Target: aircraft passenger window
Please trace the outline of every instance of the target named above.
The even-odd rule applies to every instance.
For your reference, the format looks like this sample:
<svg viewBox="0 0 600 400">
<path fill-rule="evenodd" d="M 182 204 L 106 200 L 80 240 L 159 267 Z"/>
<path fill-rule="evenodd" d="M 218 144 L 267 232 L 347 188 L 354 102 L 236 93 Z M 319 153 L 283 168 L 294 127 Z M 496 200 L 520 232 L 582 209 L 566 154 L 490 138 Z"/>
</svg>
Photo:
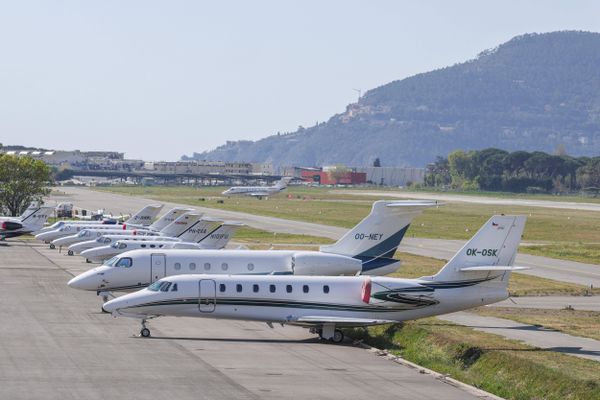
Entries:
<svg viewBox="0 0 600 400">
<path fill-rule="evenodd" d="M 189 265 L 189 269 L 191 270 L 195 270 L 196 268 L 196 264 L 194 263 L 190 263 Z"/>
<path fill-rule="evenodd" d="M 328 285 L 324 285 L 323 287 L 323 291 L 325 294 L 329 293 L 330 290 Z"/>
<path fill-rule="evenodd" d="M 127 246 L 128 245 L 124 243 L 120 243 L 118 247 L 120 249 L 125 249 Z"/>
<path fill-rule="evenodd" d="M 115 266 L 117 267 L 121 267 L 128 268 L 132 266 L 132 259 L 128 257 L 126 257 L 120 259 Z"/>
<path fill-rule="evenodd" d="M 292 285 L 286 285 L 286 292 L 288 293 L 292 293 Z"/>
<path fill-rule="evenodd" d="M 151 248 L 155 248 L 156 246 L 153 244 L 150 245 Z"/>
<path fill-rule="evenodd" d="M 249 263 L 247 266 L 247 267 L 249 271 L 253 271 L 254 269 L 254 265 L 253 263 Z"/>
<path fill-rule="evenodd" d="M 172 292 L 178 291 L 178 287 L 177 283 L 174 283 L 171 289 Z"/>
<path fill-rule="evenodd" d="M 205 263 L 204 265 L 204 269 L 206 270 L 210 270 L 211 266 L 211 264 L 209 263 Z"/>
<path fill-rule="evenodd" d="M 181 268 L 181 264 L 179 263 L 175 263 L 174 265 L 174 269 L 176 270 L 180 270 Z"/>
<path fill-rule="evenodd" d="M 146 245 L 144 244 L 141 245 L 142 248 L 146 248 Z"/>
<path fill-rule="evenodd" d="M 309 286 L 307 285 L 303 285 L 303 291 L 304 293 L 308 293 L 309 291 Z"/>
<path fill-rule="evenodd" d="M 148 290 L 153 291 L 155 292 L 159 290 L 159 288 L 162 283 L 163 282 L 158 281 L 152 284 L 148 287 Z"/>
<path fill-rule="evenodd" d="M 220 284 L 219 287 L 219 291 L 221 292 L 225 292 L 226 290 L 226 285 L 224 284 Z"/>
<path fill-rule="evenodd" d="M 226 271 L 228 268 L 228 264 L 226 263 L 222 263 L 221 268 L 222 266 L 222 270 Z"/>
<path fill-rule="evenodd" d="M 241 284 L 237 284 L 236 287 L 236 291 L 238 292 L 242 292 L 242 286 Z"/>
<path fill-rule="evenodd" d="M 259 291 L 259 285 L 257 284 L 253 284 L 253 292 L 256 293 Z"/>
<path fill-rule="evenodd" d="M 269 289 L 271 293 L 275 293 L 276 289 L 276 286 L 273 284 L 271 284 L 269 288 Z"/>
<path fill-rule="evenodd" d="M 170 286 L 171 286 L 171 282 L 163 282 L 160 286 L 160 291 L 162 292 L 166 292 L 168 291 Z"/>
</svg>

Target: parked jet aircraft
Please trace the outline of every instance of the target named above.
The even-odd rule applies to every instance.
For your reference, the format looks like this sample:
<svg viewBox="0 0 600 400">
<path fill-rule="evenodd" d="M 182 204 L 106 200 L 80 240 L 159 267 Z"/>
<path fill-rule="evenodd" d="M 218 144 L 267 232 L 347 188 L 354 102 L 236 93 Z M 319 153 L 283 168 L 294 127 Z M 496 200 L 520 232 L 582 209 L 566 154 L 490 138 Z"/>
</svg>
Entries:
<svg viewBox="0 0 600 400">
<path fill-rule="evenodd" d="M 261 199 L 264 197 L 268 197 L 274 194 L 278 193 L 286 188 L 288 183 L 293 178 L 289 177 L 283 177 L 280 181 L 276 182 L 275 185 L 269 187 L 261 186 L 235 186 L 223 192 L 222 194 L 228 196 L 236 195 L 251 196 Z"/>
<path fill-rule="evenodd" d="M 157 235 L 136 235 L 135 232 L 127 231 L 123 231 L 115 233 L 106 233 L 101 231 L 97 232 L 101 237 L 90 240 L 72 244 L 68 249 L 76 254 L 80 254 L 84 251 L 99 248 L 110 247 L 111 244 L 118 240 L 147 241 L 151 240 L 158 241 L 181 241 L 183 237 L 194 237 L 197 227 L 207 223 L 205 218 L 201 218 L 203 214 L 193 213 L 187 213 L 182 215 L 176 220 L 166 227 Z M 97 257 L 90 257 L 89 260 L 93 260 Z"/>
<path fill-rule="evenodd" d="M 30 205 L 20 217 L 0 217 L 0 240 L 16 237 L 35 232 L 42 228 L 45 223 L 54 210 L 54 207 L 50 206 L 32 206 Z"/>
<path fill-rule="evenodd" d="M 127 236 L 131 235 L 138 236 L 149 236 L 154 237 L 158 236 L 175 237 L 186 231 L 188 227 L 192 226 L 201 218 L 202 214 L 190 213 L 186 213 L 178 216 L 175 220 L 160 231 L 155 231 L 147 229 L 135 229 L 131 230 L 115 229 L 105 229 L 89 228 L 81 230 L 78 234 L 59 238 L 52 241 L 55 246 L 64 247 L 68 247 L 68 255 L 73 255 L 78 248 L 70 248 L 82 243 L 87 243 L 96 244 L 96 239 L 106 234 L 111 235 L 117 235 Z"/>
<path fill-rule="evenodd" d="M 215 229 L 208 231 L 198 242 L 184 241 L 168 241 L 152 240 L 153 238 L 144 241 L 128 240 L 118 240 L 109 246 L 98 247 L 84 251 L 80 255 L 94 261 L 101 261 L 106 260 L 125 252 L 140 249 L 155 249 L 156 251 L 170 249 L 190 249 L 203 250 L 212 249 L 216 250 L 224 248 L 238 229 L 245 225 L 240 223 L 227 221 L 222 224 L 215 225 Z"/>
<path fill-rule="evenodd" d="M 162 208 L 162 205 L 150 205 L 143 208 L 123 223 L 127 225 L 134 225 L 142 227 L 150 226 Z M 49 226 L 43 228 L 37 233 L 43 233 L 56 230 L 65 225 L 86 225 L 91 226 L 112 224 L 113 225 L 117 224 L 117 220 L 111 219 L 110 220 L 94 221 L 68 220 L 60 220 Z"/>
<path fill-rule="evenodd" d="M 155 222 L 148 226 L 142 226 L 139 224 L 107 225 L 95 223 L 88 224 L 82 223 L 76 224 L 68 223 L 61 226 L 57 229 L 52 231 L 47 231 L 36 235 L 36 239 L 46 242 L 50 242 L 62 237 L 74 235 L 84 229 L 92 229 L 109 230 L 120 229 L 124 230 L 141 229 L 146 228 L 152 231 L 159 231 L 172 222 L 180 215 L 191 210 L 190 209 L 180 208 L 174 208 L 165 214 Z M 152 218 L 148 219 L 148 214 L 137 215 L 133 217 L 138 221 L 149 220 L 150 221 L 155 218 L 157 211 L 150 209 Z M 51 244 L 50 248 L 55 248 L 55 244 Z M 158 207 L 156 206 L 148 206 L 151 207 Z"/>
<path fill-rule="evenodd" d="M 400 261 L 392 258 L 412 219 L 425 209 L 437 205 L 429 201 L 378 201 L 373 204 L 371 213 L 337 242 L 329 246 L 323 246 L 320 251 L 266 250 L 201 250 L 175 249 L 162 251 L 150 250 L 134 250 L 123 253 L 107 261 L 103 265 L 85 272 L 72 279 L 69 283 L 71 287 L 84 290 L 102 291 L 138 289 L 166 276 L 188 273 L 221 274 L 285 274 L 308 275 L 354 275 L 359 273 L 371 275 L 382 275 L 398 270 Z"/>
<path fill-rule="evenodd" d="M 248 320 L 295 325 L 307 327 L 324 339 L 339 343 L 343 340 L 343 334 L 339 327 L 353 327 L 398 322 L 454 312 L 497 302 L 508 298 L 507 287 L 511 272 L 525 268 L 512 267 L 525 223 L 525 216 L 493 216 L 476 234 L 436 275 L 412 279 L 361 276 L 349 277 L 327 277 L 215 275 L 183 275 L 167 277 L 155 282 L 148 288 L 113 299 L 103 305 L 104 310 L 118 316 L 137 318 L 142 322 L 141 336 L 148 337 L 150 332 L 146 325 L 146 319 L 162 316 L 181 316 Z"/>
</svg>

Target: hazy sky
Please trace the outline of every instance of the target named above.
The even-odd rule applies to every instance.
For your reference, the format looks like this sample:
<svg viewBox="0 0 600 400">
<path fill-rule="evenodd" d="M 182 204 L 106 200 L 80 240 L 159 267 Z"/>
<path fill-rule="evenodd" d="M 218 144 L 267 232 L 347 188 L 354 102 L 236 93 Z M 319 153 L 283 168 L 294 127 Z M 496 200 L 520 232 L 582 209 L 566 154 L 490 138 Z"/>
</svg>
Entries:
<svg viewBox="0 0 600 400">
<path fill-rule="evenodd" d="M 0 1 L 0 142 L 58 149 L 105 150 L 125 151 L 127 157 L 154 160 L 176 160 L 183 154 L 211 149 L 229 140 L 260 138 L 275 133 L 295 130 L 299 125 L 310 126 L 344 110 L 347 104 L 357 100 L 355 88 L 365 90 L 418 73 L 464 61 L 519 34 L 570 29 L 600 31 L 600 1 L 510 1 L 366 1 L 176 1 L 124 0 L 68 1 Z"/>
</svg>

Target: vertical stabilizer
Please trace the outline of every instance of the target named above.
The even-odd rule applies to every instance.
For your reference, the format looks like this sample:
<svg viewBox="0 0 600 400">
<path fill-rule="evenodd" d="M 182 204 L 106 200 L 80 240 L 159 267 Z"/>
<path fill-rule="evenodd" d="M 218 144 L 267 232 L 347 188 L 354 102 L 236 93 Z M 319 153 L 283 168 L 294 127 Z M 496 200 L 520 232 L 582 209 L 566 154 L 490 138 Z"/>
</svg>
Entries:
<svg viewBox="0 0 600 400">
<path fill-rule="evenodd" d="M 209 235 L 205 238 L 199 242 L 200 246 L 205 249 L 221 249 L 225 247 L 238 229 L 245 225 L 242 223 L 230 221 L 226 221 Z"/>
<path fill-rule="evenodd" d="M 380 258 L 392 258 L 413 219 L 427 208 L 436 206 L 437 202 L 412 200 L 410 201 L 377 201 L 373 204 L 371 213 L 333 245 L 321 246 L 320 251 L 349 256 L 365 260 Z"/>
<path fill-rule="evenodd" d="M 202 217 L 202 213 L 196 213 L 188 212 L 181 215 L 175 219 L 172 223 L 168 225 L 160 231 L 162 235 L 170 237 L 178 237 L 188 230 L 191 227 Z"/>
<path fill-rule="evenodd" d="M 34 211 L 28 215 L 21 219 L 21 223 L 25 231 L 30 232 L 35 232 L 43 228 L 44 225 L 47 221 L 54 211 L 54 207 L 50 206 L 41 206 Z"/>
<path fill-rule="evenodd" d="M 489 219 L 472 238 L 455 255 L 438 273 L 430 278 L 436 281 L 459 281 L 469 279 L 483 278 L 497 271 L 495 275 L 509 273 L 512 269 L 522 235 L 524 231 L 526 216 L 512 216 L 496 215 Z"/>
<path fill-rule="evenodd" d="M 196 243 L 204 239 L 219 227 L 223 222 L 222 220 L 209 218 L 206 217 L 199 220 L 188 229 L 181 235 L 178 237 L 184 242 L 191 242 Z"/>
<path fill-rule="evenodd" d="M 159 213 L 163 206 L 161 205 L 148 205 L 139 211 L 123 223 L 125 224 L 141 226 L 148 226 L 152 223 Z"/>
<path fill-rule="evenodd" d="M 168 211 L 157 220 L 148 227 L 153 230 L 160 231 L 172 223 L 180 216 L 188 212 L 193 212 L 194 210 L 189 208 L 179 207 L 175 207 Z"/>
</svg>

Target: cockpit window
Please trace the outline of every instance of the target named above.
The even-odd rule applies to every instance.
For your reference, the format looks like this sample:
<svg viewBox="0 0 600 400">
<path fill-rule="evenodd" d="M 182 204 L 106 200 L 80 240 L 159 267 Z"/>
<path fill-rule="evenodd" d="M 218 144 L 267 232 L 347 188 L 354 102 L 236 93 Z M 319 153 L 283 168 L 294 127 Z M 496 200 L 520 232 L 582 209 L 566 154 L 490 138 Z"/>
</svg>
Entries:
<svg viewBox="0 0 600 400">
<path fill-rule="evenodd" d="M 111 238 L 104 238 L 104 243 L 107 244 L 111 242 Z M 101 237 L 100 239 L 102 239 Z"/>
<path fill-rule="evenodd" d="M 148 287 L 148 290 L 153 291 L 155 292 L 159 290 L 160 287 L 163 282 L 158 281 L 156 282 L 155 282 Z"/>
<path fill-rule="evenodd" d="M 83 230 L 79 232 L 77 236 L 79 237 L 83 237 L 87 235 L 88 231 L 84 230 Z"/>
<path fill-rule="evenodd" d="M 177 283 L 174 283 L 171 289 L 171 293 L 172 292 L 178 291 L 178 287 Z"/>
<path fill-rule="evenodd" d="M 116 256 L 114 257 L 113 257 L 104 262 L 103 266 L 104 265 L 107 266 L 111 266 L 111 267 L 115 265 L 115 263 L 120 259 Z"/>
<path fill-rule="evenodd" d="M 165 281 L 166 282 L 162 282 L 159 288 L 161 292 L 167 292 L 169 289 L 171 285 L 171 282 Z"/>
<path fill-rule="evenodd" d="M 120 243 L 118 247 L 118 249 L 123 249 L 127 248 L 127 244 L 125 243 Z"/>
<path fill-rule="evenodd" d="M 123 257 L 122 259 L 121 257 L 115 265 L 115 267 L 121 267 L 128 268 L 132 266 L 132 259 L 128 257 Z"/>
<path fill-rule="evenodd" d="M 100 237 L 96 239 L 96 242 L 101 243 L 103 243 L 105 239 L 102 237 Z"/>
</svg>

